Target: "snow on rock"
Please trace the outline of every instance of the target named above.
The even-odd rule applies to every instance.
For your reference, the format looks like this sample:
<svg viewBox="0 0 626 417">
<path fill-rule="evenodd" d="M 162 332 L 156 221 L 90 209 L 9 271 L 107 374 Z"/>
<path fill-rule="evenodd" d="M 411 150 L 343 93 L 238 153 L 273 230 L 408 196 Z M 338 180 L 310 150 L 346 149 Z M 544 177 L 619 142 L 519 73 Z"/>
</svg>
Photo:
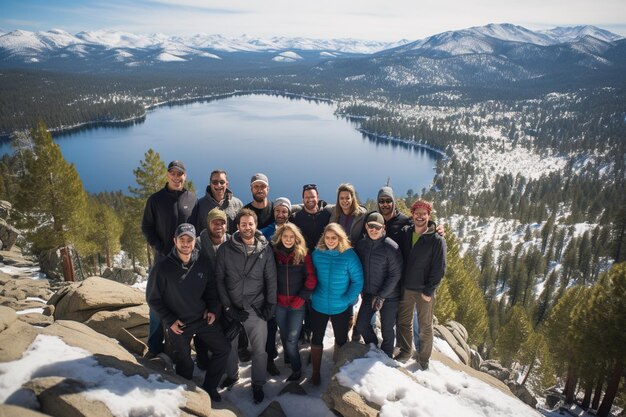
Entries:
<svg viewBox="0 0 626 417">
<path fill-rule="evenodd" d="M 16 405 L 31 407 L 36 406 L 36 399 L 24 392 L 16 394 L 24 383 L 35 377 L 59 376 L 80 380 L 88 387 L 85 394 L 88 399 L 103 402 L 116 417 L 146 415 L 166 417 L 179 414 L 179 408 L 185 401 L 183 387 L 163 380 L 153 373 L 147 379 L 137 375 L 126 377 L 121 370 L 100 366 L 95 358 L 88 351 L 67 345 L 57 336 L 38 335 L 28 349 L 18 361 L 0 363 L 0 401 L 6 403 L 7 399 L 20 399 Z"/>
<path fill-rule="evenodd" d="M 380 352 L 372 350 L 363 358 L 357 359 L 343 366 L 337 376 L 338 382 L 345 387 L 349 387 L 366 399 L 381 406 L 380 417 L 398 417 L 402 416 L 419 417 L 433 416 L 444 417 L 511 417 L 536 417 L 541 415 L 514 397 L 507 395 L 493 387 L 460 371 L 453 370 L 439 362 L 432 360 L 428 372 L 417 371 L 413 374 L 415 380 L 390 364 L 390 359 Z"/>
</svg>

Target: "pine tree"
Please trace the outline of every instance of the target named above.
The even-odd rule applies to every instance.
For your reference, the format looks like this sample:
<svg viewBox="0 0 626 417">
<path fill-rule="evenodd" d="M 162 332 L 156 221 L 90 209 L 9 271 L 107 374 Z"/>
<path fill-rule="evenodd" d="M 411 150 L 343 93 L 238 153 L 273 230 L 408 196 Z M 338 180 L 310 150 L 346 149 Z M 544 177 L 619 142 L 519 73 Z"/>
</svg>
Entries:
<svg viewBox="0 0 626 417">
<path fill-rule="evenodd" d="M 485 303 L 482 292 L 478 286 L 477 281 L 480 274 L 478 269 L 473 260 L 468 257 L 461 257 L 460 253 L 460 249 L 458 241 L 450 229 L 446 227 L 446 242 L 447 246 L 446 271 L 444 279 L 448 280 L 450 294 L 457 307 L 455 320 L 464 325 L 468 331 L 470 342 L 480 345 L 483 341 L 488 327 L 488 317 Z"/>
<path fill-rule="evenodd" d="M 602 402 L 598 410 L 598 416 L 605 417 L 609 415 L 614 400 L 617 394 L 626 364 L 626 351 L 624 347 L 626 343 L 626 333 L 623 328 L 626 321 L 626 270 L 626 262 L 613 265 L 607 277 L 593 287 L 590 299 L 591 303 L 592 321 L 590 325 L 590 334 L 600 335 L 596 352 L 598 357 L 608 361 L 609 365 L 608 385 Z"/>
<path fill-rule="evenodd" d="M 145 202 L 149 196 L 164 187 L 167 181 L 167 169 L 159 154 L 152 149 L 149 149 L 144 156 L 144 160 L 140 161 L 140 166 L 133 170 L 138 187 L 129 187 L 129 190 L 134 197 L 142 199 Z"/>
<path fill-rule="evenodd" d="M 143 212 L 143 205 L 146 204 L 137 198 L 129 197 L 125 197 L 123 201 L 122 217 L 123 229 L 120 237 L 121 247 L 130 257 L 134 268 L 136 267 L 136 262 L 147 262 L 146 242 L 141 230 L 141 219 Z"/>
<path fill-rule="evenodd" d="M 89 246 L 87 230 L 89 221 L 87 196 L 75 167 L 64 160 L 59 146 L 54 143 L 44 123 L 40 122 L 31 132 L 34 145 L 32 153 L 25 154 L 25 163 L 26 173 L 20 180 L 20 191 L 16 199 L 16 209 L 25 215 L 21 226 L 27 230 L 26 237 L 32 244 L 33 252 L 38 253 L 44 250 L 66 246 L 73 244 L 80 251 Z"/>
<path fill-rule="evenodd" d="M 140 166 L 133 170 L 138 187 L 129 187 L 129 190 L 134 197 L 129 203 L 130 209 L 128 213 L 129 218 L 124 221 L 124 230 L 123 232 L 125 247 L 132 248 L 133 254 L 136 249 L 135 244 L 136 233 L 140 228 L 141 220 L 143 213 L 143 209 L 149 196 L 164 187 L 167 181 L 167 169 L 159 154 L 150 148 L 144 155 L 145 159 L 140 162 Z M 144 240 L 148 263 L 151 263 L 151 248 Z"/>
<path fill-rule="evenodd" d="M 107 267 L 111 267 L 113 255 L 121 250 L 120 240 L 123 230 L 123 224 L 119 217 L 112 208 L 100 203 L 93 202 L 92 205 L 96 227 L 94 229 L 94 241 L 98 248 L 99 252 L 104 254 Z"/>
<path fill-rule="evenodd" d="M 521 356 L 521 347 L 533 333 L 532 326 L 524 309 L 520 306 L 514 306 L 511 310 L 509 318 L 505 325 L 500 328 L 495 344 L 497 352 L 504 366 L 510 366 L 513 360 L 519 360 Z"/>
<path fill-rule="evenodd" d="M 444 279 L 440 285 L 437 290 L 437 298 L 435 308 L 435 315 L 440 323 L 445 323 L 456 318 L 457 307 L 450 293 L 448 280 Z"/>
</svg>

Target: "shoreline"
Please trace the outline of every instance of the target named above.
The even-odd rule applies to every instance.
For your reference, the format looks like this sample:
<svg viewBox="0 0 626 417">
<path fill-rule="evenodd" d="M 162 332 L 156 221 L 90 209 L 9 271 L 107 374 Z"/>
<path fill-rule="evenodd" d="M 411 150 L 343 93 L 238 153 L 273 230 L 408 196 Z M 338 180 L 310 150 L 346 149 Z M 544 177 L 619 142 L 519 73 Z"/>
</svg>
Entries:
<svg viewBox="0 0 626 417">
<path fill-rule="evenodd" d="M 235 90 L 229 93 L 225 93 L 201 96 L 190 98 L 180 98 L 144 105 L 144 110 L 142 114 L 124 119 L 120 120 L 98 121 L 88 121 L 69 126 L 65 126 L 50 128 L 48 130 L 53 136 L 72 132 L 99 125 L 103 126 L 120 127 L 137 123 L 145 119 L 150 111 L 161 107 L 177 105 L 189 104 L 206 101 L 210 101 L 224 99 L 241 95 L 262 94 L 301 98 L 306 100 L 326 102 L 333 105 L 336 101 L 332 99 L 318 97 L 276 90 L 257 89 L 255 90 Z M 0 134 L 0 142 L 8 142 L 11 136 L 17 132 L 17 130 L 7 134 Z"/>
<path fill-rule="evenodd" d="M 120 120 L 100 121 L 89 121 L 80 123 L 75 125 L 49 128 L 48 131 L 55 136 L 100 126 L 118 127 L 122 128 L 145 120 L 149 112 L 160 107 L 189 104 L 207 101 L 219 100 L 242 95 L 263 94 L 290 97 L 294 97 L 306 100 L 325 102 L 331 104 L 335 104 L 338 100 L 276 90 L 266 89 L 256 89 L 254 90 L 235 90 L 229 93 L 225 93 L 201 96 L 190 98 L 180 98 L 144 105 L 144 110 L 142 114 L 124 119 Z M 413 140 L 380 134 L 360 128 L 356 128 L 357 131 L 375 138 L 410 146 L 423 148 L 439 154 L 445 161 L 450 157 L 442 150 Z M 337 115 L 349 119 L 367 119 L 367 116 L 361 116 L 336 113 Z M 0 143 L 5 142 L 9 142 L 12 134 L 16 133 L 15 131 L 8 134 L 0 134 Z"/>
</svg>

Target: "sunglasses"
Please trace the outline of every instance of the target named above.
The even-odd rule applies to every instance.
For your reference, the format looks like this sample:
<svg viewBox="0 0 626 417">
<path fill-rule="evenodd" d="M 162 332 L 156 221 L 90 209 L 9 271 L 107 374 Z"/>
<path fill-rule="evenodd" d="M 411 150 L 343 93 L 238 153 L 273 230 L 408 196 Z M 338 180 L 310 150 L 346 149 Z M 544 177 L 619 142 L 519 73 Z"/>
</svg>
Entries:
<svg viewBox="0 0 626 417">
<path fill-rule="evenodd" d="M 317 185 L 315 184 L 307 184 L 303 186 L 303 191 L 312 190 L 317 190 Z"/>
<path fill-rule="evenodd" d="M 212 180 L 211 183 L 213 185 L 223 185 L 227 182 L 224 180 Z"/>
<path fill-rule="evenodd" d="M 393 200 L 391 199 L 382 199 L 378 200 L 378 203 L 381 204 L 392 204 L 393 202 Z"/>
<path fill-rule="evenodd" d="M 367 223 L 367 227 L 371 229 L 377 230 L 377 231 L 382 229 L 384 227 L 376 223 Z"/>
</svg>

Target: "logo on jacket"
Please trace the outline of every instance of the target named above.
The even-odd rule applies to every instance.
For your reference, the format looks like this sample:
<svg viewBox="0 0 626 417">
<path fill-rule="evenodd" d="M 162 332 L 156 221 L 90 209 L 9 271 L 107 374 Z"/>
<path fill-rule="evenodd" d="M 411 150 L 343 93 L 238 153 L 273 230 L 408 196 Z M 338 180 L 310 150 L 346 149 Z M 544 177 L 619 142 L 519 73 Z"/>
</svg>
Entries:
<svg viewBox="0 0 626 417">
<path fill-rule="evenodd" d="M 202 272 L 198 272 L 197 274 L 199 279 L 203 279 L 204 277 L 204 273 Z"/>
</svg>

